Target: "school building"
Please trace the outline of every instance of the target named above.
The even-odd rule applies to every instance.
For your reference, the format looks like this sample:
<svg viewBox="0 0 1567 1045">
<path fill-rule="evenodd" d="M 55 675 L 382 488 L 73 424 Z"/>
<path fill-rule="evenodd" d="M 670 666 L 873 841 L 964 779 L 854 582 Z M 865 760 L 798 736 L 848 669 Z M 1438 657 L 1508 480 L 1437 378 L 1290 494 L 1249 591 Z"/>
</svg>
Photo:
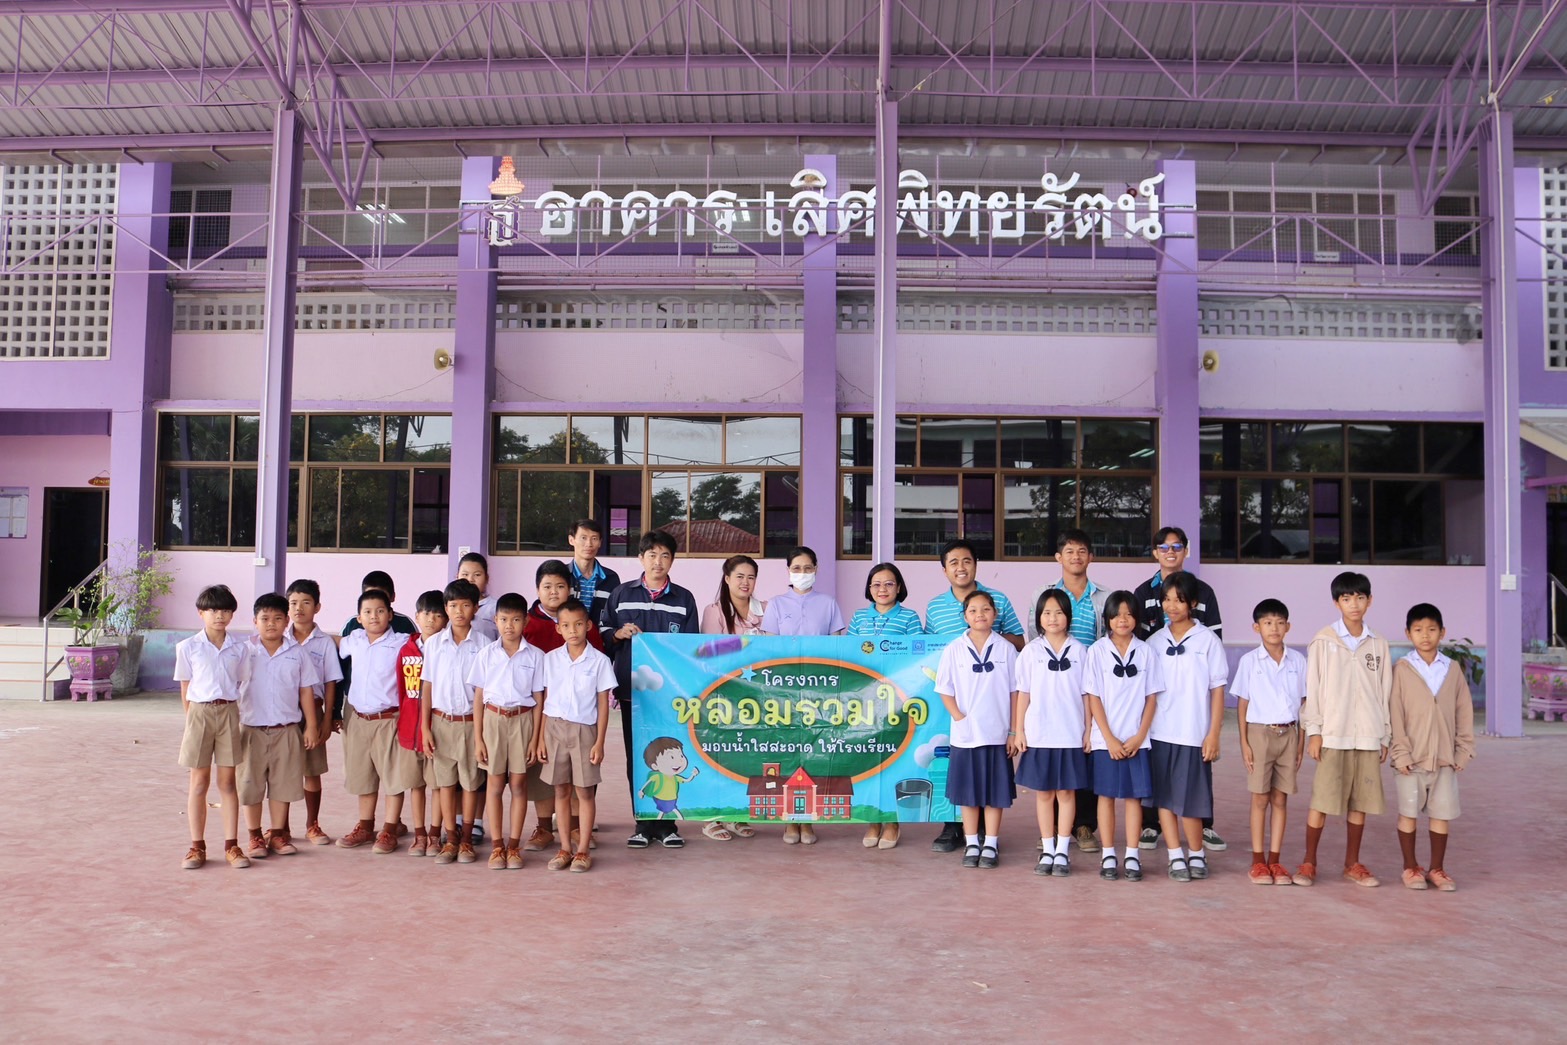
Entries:
<svg viewBox="0 0 1567 1045">
<path fill-rule="evenodd" d="M 605 557 L 626 576 L 642 532 L 668 528 L 685 550 L 674 577 L 708 602 L 730 553 L 762 559 L 761 596 L 786 586 L 782 552 L 803 541 L 822 556 L 822 585 L 853 610 L 872 561 L 897 559 L 919 608 L 944 585 L 934 550 L 959 535 L 981 548 L 981 579 L 1023 604 L 1050 579 L 1059 531 L 1082 526 L 1097 542 L 1096 583 L 1130 588 L 1149 573 L 1154 528 L 1181 525 L 1240 645 L 1259 598 L 1284 598 L 1301 642 L 1332 617 L 1327 582 L 1349 564 L 1373 578 L 1372 626 L 1398 637 L 1409 604 L 1432 599 L 1489 660 L 1487 728 L 1517 734 L 1522 649 L 1557 641 L 1553 574 L 1567 578 L 1567 523 L 1555 495 L 1567 472 L 1567 26 L 1553 2 L 1170 0 L 955 4 L 935 0 L 558 2 L 124 0 L 100 9 L 27 0 L 0 8 L 0 52 L 19 62 L 0 87 L 0 618 L 36 618 L 117 545 L 168 549 L 178 576 L 164 625 L 183 628 L 196 590 L 221 580 L 246 602 L 301 575 L 321 581 L 329 622 L 346 617 L 367 569 L 390 570 L 404 610 L 472 548 L 491 556 L 492 591 L 524 591 L 579 515 L 606 527 Z"/>
</svg>

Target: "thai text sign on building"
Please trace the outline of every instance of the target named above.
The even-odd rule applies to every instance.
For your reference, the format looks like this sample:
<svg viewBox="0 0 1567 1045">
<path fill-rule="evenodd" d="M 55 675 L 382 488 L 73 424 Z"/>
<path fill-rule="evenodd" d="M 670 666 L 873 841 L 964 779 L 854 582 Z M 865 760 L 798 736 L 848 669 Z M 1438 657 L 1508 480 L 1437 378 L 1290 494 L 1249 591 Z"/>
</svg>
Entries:
<svg viewBox="0 0 1567 1045">
<path fill-rule="evenodd" d="M 934 690 L 935 671 L 948 638 L 923 636 L 790 638 L 681 635 L 637 636 L 633 651 L 633 779 L 637 817 L 737 821 L 832 822 L 948 821 L 958 816 L 945 796 L 950 718 Z"/>
<path fill-rule="evenodd" d="M 729 189 L 713 189 L 700 196 L 681 189 L 660 193 L 638 188 L 616 196 L 597 188 L 577 195 L 553 188 L 529 199 L 521 195 L 463 205 L 484 211 L 486 234 L 493 245 L 506 246 L 521 240 L 527 211 L 537 212 L 537 236 L 547 239 L 573 237 L 586 233 L 627 238 L 658 234 L 661 226 L 683 228 L 687 239 L 696 236 L 699 228 L 709 228 L 723 236 L 754 240 L 874 234 L 878 188 L 852 189 L 830 197 L 824 190 L 826 177 L 809 167 L 794 174 L 787 192 L 764 189 L 761 198 L 743 198 Z M 1153 174 L 1115 196 L 1100 190 L 1072 192 L 1080 178 L 1075 172 L 1063 181 L 1053 172 L 1043 174 L 1037 194 L 1031 189 L 936 188 L 922 171 L 911 169 L 900 172 L 896 210 L 897 233 L 912 232 L 921 238 L 1021 241 L 1025 239 L 1140 239 L 1151 243 L 1163 237 L 1159 192 L 1164 173 Z"/>
</svg>

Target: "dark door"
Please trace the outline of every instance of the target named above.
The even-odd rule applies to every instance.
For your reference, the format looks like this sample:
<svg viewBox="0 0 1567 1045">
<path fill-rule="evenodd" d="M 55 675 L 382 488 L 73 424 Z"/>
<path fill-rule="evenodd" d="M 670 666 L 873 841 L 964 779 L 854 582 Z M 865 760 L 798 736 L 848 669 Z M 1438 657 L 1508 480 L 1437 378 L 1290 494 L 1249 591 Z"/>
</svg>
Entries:
<svg viewBox="0 0 1567 1045">
<path fill-rule="evenodd" d="M 1567 583 L 1567 502 L 1553 502 L 1547 502 L 1547 568 L 1552 577 Z M 1555 611 L 1546 626 L 1554 624 L 1557 634 L 1567 631 L 1567 598 L 1561 597 L 1552 584 L 1548 596 L 1549 604 Z M 1553 637 L 1551 642 L 1558 641 Z"/>
<path fill-rule="evenodd" d="M 105 558 L 106 547 L 108 491 L 98 489 L 46 488 L 44 492 L 43 533 L 43 557 L 40 615 L 51 609 Z"/>
</svg>

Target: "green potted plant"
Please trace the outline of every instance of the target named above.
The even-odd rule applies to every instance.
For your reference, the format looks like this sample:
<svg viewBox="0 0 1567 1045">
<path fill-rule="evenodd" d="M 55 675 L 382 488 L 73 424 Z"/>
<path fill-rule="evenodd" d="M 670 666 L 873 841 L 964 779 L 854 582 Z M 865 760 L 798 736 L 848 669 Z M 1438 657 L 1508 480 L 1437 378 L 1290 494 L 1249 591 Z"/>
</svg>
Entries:
<svg viewBox="0 0 1567 1045">
<path fill-rule="evenodd" d="M 90 700 L 111 695 L 113 674 L 121 656 L 121 644 L 109 640 L 107 618 L 115 609 L 112 597 L 106 597 L 100 592 L 104 571 L 100 570 L 81 594 L 76 604 L 56 611 L 55 618 L 72 626 L 72 639 L 65 649 L 65 661 L 71 677 L 72 700 L 85 696 Z"/>
<path fill-rule="evenodd" d="M 73 642 L 66 652 L 73 680 L 91 682 L 112 679 L 113 692 L 127 692 L 136 689 L 145 632 L 158 626 L 160 615 L 158 600 L 172 593 L 173 575 L 167 568 L 171 560 L 167 553 L 137 546 L 127 541 L 114 546 L 106 563 L 81 596 L 80 606 L 63 608 L 56 617 L 73 625 Z"/>
<path fill-rule="evenodd" d="M 157 629 L 162 614 L 158 601 L 172 594 L 174 575 L 168 568 L 172 558 L 166 553 L 125 541 L 117 544 L 111 552 L 104 572 L 100 575 L 99 590 L 102 597 L 109 601 L 111 608 L 105 616 L 107 635 L 124 649 L 113 675 L 114 690 L 119 693 L 136 690 L 146 632 Z"/>
<path fill-rule="evenodd" d="M 1439 650 L 1457 665 L 1472 691 L 1479 691 L 1485 675 L 1485 666 L 1483 656 L 1473 648 L 1473 639 L 1466 637 L 1460 640 L 1451 641 L 1441 646 Z"/>
</svg>

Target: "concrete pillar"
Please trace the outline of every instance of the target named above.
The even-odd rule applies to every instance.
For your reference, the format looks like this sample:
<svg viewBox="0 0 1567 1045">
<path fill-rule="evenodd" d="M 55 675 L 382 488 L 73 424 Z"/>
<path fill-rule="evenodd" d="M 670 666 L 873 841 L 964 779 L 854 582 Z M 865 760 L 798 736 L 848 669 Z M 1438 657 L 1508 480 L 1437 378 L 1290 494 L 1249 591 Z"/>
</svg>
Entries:
<svg viewBox="0 0 1567 1045">
<path fill-rule="evenodd" d="M 1159 414 L 1158 437 L 1158 479 L 1154 526 L 1172 525 L 1183 528 L 1192 542 L 1187 568 L 1196 568 L 1202 551 L 1197 540 L 1200 529 L 1199 377 L 1200 367 L 1196 221 L 1196 174 L 1194 160 L 1166 160 L 1161 162 L 1164 235 L 1158 255 L 1156 282 L 1156 352 L 1155 401 Z"/>
<path fill-rule="evenodd" d="M 1522 472 L 1519 427 L 1519 355 L 1521 328 L 1517 261 L 1519 248 L 1514 206 L 1515 180 L 1512 115 L 1500 112 L 1491 117 L 1478 150 L 1481 216 L 1485 219 L 1482 244 L 1483 344 L 1485 364 L 1485 421 L 1484 434 L 1486 509 L 1485 530 L 1487 590 L 1486 677 L 1486 733 L 1504 736 L 1522 736 L 1522 596 L 1518 579 L 1523 568 L 1521 513 Z"/>
<path fill-rule="evenodd" d="M 897 238 L 896 195 L 899 171 L 898 102 L 884 99 L 878 102 L 876 154 L 877 170 L 877 193 L 875 213 L 875 264 L 874 297 L 876 344 L 872 429 L 873 455 L 872 502 L 872 562 L 894 561 L 895 471 L 897 396 Z"/>
<path fill-rule="evenodd" d="M 260 408 L 253 596 L 284 590 L 288 584 L 286 566 L 288 535 L 290 448 L 295 332 L 295 295 L 300 237 L 299 222 L 303 153 L 303 122 L 296 110 L 280 102 L 275 119 L 267 235 L 267 270 L 264 297 L 264 361 Z"/>
<path fill-rule="evenodd" d="M 841 538 L 838 519 L 841 496 L 838 479 L 837 356 L 838 315 L 836 269 L 836 239 L 807 235 L 804 245 L 804 332 L 802 398 L 801 517 L 801 544 L 812 548 L 819 556 L 817 589 L 836 596 L 837 563 Z M 831 200 L 838 195 L 835 155 L 806 155 L 803 165 L 821 172 L 827 180 L 820 190 Z M 829 217 L 829 232 L 837 219 L 834 207 Z"/>
<path fill-rule="evenodd" d="M 466 221 L 460 238 L 455 307 L 452 425 L 453 436 L 448 531 L 449 576 L 456 577 L 458 559 L 469 550 L 489 555 L 492 530 L 490 484 L 492 441 L 491 406 L 494 396 L 495 326 L 497 291 L 496 255 L 481 221 L 473 220 L 471 228 Z M 478 201 L 491 199 L 489 185 L 499 171 L 499 158 L 479 155 L 463 161 L 461 200 Z"/>
<path fill-rule="evenodd" d="M 126 164 L 119 167 L 117 196 L 118 230 L 115 241 L 108 365 L 115 371 L 110 443 L 109 547 L 126 544 L 149 549 L 154 543 L 154 521 L 157 510 L 156 471 L 156 415 L 150 403 L 167 395 L 172 308 L 161 254 L 167 253 L 171 165 L 166 163 Z"/>
</svg>

